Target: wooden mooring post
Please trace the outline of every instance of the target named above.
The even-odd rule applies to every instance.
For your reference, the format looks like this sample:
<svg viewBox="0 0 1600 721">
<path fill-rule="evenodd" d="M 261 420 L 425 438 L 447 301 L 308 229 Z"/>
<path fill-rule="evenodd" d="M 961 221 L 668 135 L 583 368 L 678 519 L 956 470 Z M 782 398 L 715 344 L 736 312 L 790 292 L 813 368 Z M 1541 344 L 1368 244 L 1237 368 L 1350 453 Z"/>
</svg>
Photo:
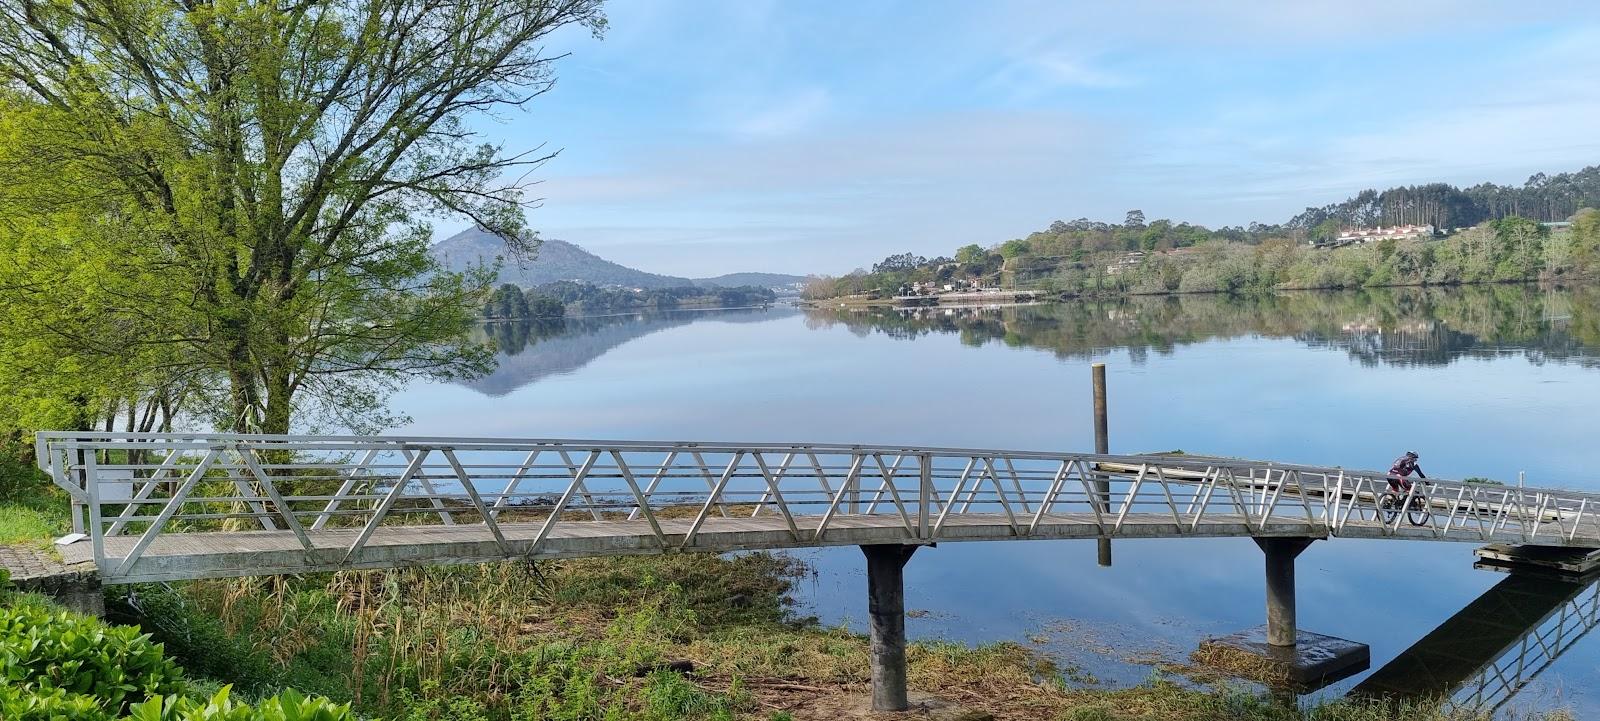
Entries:
<svg viewBox="0 0 1600 721">
<path fill-rule="evenodd" d="M 1109 454 L 1107 406 L 1106 376 L 1104 363 L 1094 363 L 1091 367 L 1092 376 L 1095 443 L 1095 452 L 1102 455 Z M 1110 483 L 1108 478 L 1102 476 L 1094 483 L 1099 497 L 1094 501 L 1103 513 L 1109 509 Z M 1112 563 L 1111 542 L 1109 538 L 1097 538 L 1098 566 L 1110 567 Z"/>
</svg>

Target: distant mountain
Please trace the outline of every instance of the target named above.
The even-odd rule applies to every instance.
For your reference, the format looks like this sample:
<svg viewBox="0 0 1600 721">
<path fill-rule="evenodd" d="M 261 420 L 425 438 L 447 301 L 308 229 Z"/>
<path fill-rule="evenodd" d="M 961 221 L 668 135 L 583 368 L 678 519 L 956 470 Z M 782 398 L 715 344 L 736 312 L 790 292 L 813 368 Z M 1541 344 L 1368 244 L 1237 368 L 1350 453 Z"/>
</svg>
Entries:
<svg viewBox="0 0 1600 721">
<path fill-rule="evenodd" d="M 728 288 L 746 286 L 752 286 L 770 288 L 776 288 L 805 282 L 808 278 L 801 276 L 772 273 L 748 272 L 726 274 L 711 278 L 698 278 L 693 281 L 697 287 L 721 287 Z"/>
<path fill-rule="evenodd" d="M 584 250 L 578 246 L 561 240 L 543 240 L 534 259 L 520 263 L 508 255 L 506 245 L 502 239 L 481 229 L 473 228 L 461 232 L 435 244 L 430 251 L 442 267 L 459 272 L 475 264 L 493 264 L 497 258 L 504 258 L 498 282 L 530 287 L 562 280 L 575 280 L 602 286 L 619 286 L 637 288 L 661 288 L 694 286 L 695 282 L 685 278 L 660 275 L 634 269 L 606 260 Z"/>
</svg>

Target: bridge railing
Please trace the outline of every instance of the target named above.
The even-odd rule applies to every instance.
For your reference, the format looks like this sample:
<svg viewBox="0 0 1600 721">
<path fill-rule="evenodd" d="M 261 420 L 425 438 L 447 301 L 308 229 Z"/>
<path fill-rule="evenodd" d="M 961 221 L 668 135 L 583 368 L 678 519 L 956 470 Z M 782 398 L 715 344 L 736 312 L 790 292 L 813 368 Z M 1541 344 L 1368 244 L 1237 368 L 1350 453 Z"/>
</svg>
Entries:
<svg viewBox="0 0 1600 721">
<path fill-rule="evenodd" d="M 88 535 L 105 574 L 129 574 L 159 537 L 195 532 L 258 530 L 289 534 L 306 552 L 338 543 L 347 564 L 358 559 L 377 530 L 394 525 L 479 526 L 511 557 L 536 556 L 554 532 L 631 524 L 663 550 L 726 550 L 703 537 L 737 519 L 762 518 L 783 537 L 772 545 L 843 544 L 840 529 L 869 520 L 901 542 L 923 543 L 976 537 L 965 526 L 1003 527 L 1007 537 L 1132 536 L 1235 535 L 1340 535 L 1600 546 L 1600 496 L 1566 491 L 1510 488 L 1449 481 L 1419 482 L 1404 501 L 1415 515 L 1381 508 L 1387 482 L 1381 473 L 1243 460 L 1170 455 L 1126 456 L 976 449 L 820 444 L 637 442 L 528 439 L 188 434 L 40 433 L 39 464 L 73 497 L 75 524 Z M 507 530 L 537 527 L 531 538 Z"/>
</svg>

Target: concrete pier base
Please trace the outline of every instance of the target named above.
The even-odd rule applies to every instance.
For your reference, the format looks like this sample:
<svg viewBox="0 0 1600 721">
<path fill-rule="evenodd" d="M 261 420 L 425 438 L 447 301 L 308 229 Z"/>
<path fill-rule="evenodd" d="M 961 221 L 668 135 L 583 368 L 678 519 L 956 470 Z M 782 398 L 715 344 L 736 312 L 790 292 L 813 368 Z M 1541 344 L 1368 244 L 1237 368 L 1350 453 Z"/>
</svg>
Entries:
<svg viewBox="0 0 1600 721">
<path fill-rule="evenodd" d="M 1261 626 L 1227 636 L 1203 641 L 1193 657 L 1195 661 L 1222 671 L 1271 685 L 1306 690 L 1321 688 L 1365 670 L 1370 666 L 1370 653 L 1367 645 L 1335 637 L 1299 630 L 1295 645 L 1286 646 L 1268 642 L 1268 626 Z"/>
<path fill-rule="evenodd" d="M 865 545 L 860 547 L 866 557 L 867 565 L 871 673 L 872 683 L 872 707 L 874 711 L 906 711 L 909 707 L 907 688 L 905 620 L 903 567 L 918 547 L 914 545 Z"/>
<path fill-rule="evenodd" d="M 1318 688 L 1366 669 L 1371 662 L 1367 645 L 1334 637 L 1298 630 L 1296 613 L 1295 560 L 1315 538 L 1254 538 L 1265 556 L 1266 624 L 1232 635 L 1203 642 L 1192 658 L 1198 662 L 1226 672 L 1276 686 L 1295 688 Z"/>
</svg>

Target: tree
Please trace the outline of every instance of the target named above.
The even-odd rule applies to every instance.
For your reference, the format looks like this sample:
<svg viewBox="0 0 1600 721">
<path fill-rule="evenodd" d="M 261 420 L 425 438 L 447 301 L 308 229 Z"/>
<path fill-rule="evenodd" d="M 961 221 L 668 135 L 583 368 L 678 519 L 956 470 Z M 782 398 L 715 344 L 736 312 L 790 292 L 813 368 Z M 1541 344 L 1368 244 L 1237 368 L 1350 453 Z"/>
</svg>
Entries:
<svg viewBox="0 0 1600 721">
<path fill-rule="evenodd" d="M 1026 240 L 1018 239 L 1013 239 L 1007 241 L 1000 246 L 999 251 L 1000 255 L 1007 259 L 1017 258 L 1030 252 L 1031 246 Z"/>
<path fill-rule="evenodd" d="M 886 257 L 883 261 L 874 265 L 872 269 L 873 274 L 891 272 L 908 272 L 916 270 L 927 263 L 927 258 L 907 252 Z"/>
<path fill-rule="evenodd" d="M 1498 280 L 1524 280 L 1534 278 L 1538 273 L 1542 261 L 1541 252 L 1547 229 L 1536 222 L 1526 218 L 1511 216 L 1492 222 L 1494 234 L 1500 245 L 1500 259 L 1495 272 Z"/>
<path fill-rule="evenodd" d="M 527 307 L 527 317 L 531 318 L 542 319 L 560 318 L 564 316 L 565 306 L 561 301 L 530 289 L 525 295 L 525 300 Z"/>
<path fill-rule="evenodd" d="M 1124 226 L 1129 229 L 1142 228 L 1146 222 L 1146 217 L 1142 210 L 1135 209 L 1127 212 L 1125 219 Z"/>
<path fill-rule="evenodd" d="M 1600 268 L 1600 211 L 1593 208 L 1584 208 L 1574 215 L 1571 222 L 1572 258 L 1575 270 L 1581 273 L 1592 273 Z"/>
<path fill-rule="evenodd" d="M 307 0 L 295 3 L 147 3 L 130 0 L 0 0 L 0 80 L 14 92 L 0 121 L 0 220 L 14 229 L 30 224 L 70 234 L 63 242 L 110 273 L 81 291 L 113 298 L 70 319 L 75 323 L 117 325 L 135 347 L 181 345 L 183 359 L 211 372 L 228 402 L 220 425 L 237 430 L 287 433 L 295 409 L 308 403 L 344 410 L 415 373 L 450 375 L 482 371 L 489 358 L 461 337 L 489 276 L 437 272 L 426 250 L 432 231 L 423 219 L 438 214 L 465 216 L 530 253 L 537 240 L 524 228 L 525 172 L 554 153 L 510 153 L 478 140 L 468 121 L 477 114 L 522 106 L 551 89 L 555 57 L 543 52 L 542 43 L 556 29 L 577 24 L 601 32 L 600 0 Z M 60 304 L 60 292 L 32 287 L 13 301 L 32 309 Z M 38 177 L 64 178 L 63 183 L 33 185 Z"/>
<path fill-rule="evenodd" d="M 984 263 L 987 255 L 986 251 L 977 244 L 970 244 L 957 249 L 954 257 L 955 261 L 963 265 L 980 264 Z"/>
</svg>

